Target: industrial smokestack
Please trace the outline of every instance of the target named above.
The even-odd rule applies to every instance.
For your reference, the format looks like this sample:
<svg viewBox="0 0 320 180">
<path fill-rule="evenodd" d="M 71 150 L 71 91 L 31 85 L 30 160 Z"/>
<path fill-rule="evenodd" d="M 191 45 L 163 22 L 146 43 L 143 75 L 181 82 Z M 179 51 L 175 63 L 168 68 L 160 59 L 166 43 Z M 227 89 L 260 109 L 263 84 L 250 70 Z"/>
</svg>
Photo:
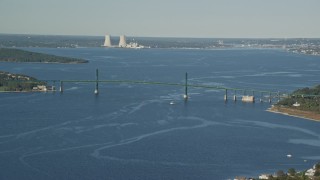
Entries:
<svg viewBox="0 0 320 180">
<path fill-rule="evenodd" d="M 111 47 L 112 46 L 111 41 L 110 35 L 106 35 L 105 38 L 104 45 L 103 46 L 107 47 Z"/>
<path fill-rule="evenodd" d="M 119 47 L 126 47 L 127 43 L 126 45 L 126 37 L 123 35 L 120 36 Z"/>
</svg>

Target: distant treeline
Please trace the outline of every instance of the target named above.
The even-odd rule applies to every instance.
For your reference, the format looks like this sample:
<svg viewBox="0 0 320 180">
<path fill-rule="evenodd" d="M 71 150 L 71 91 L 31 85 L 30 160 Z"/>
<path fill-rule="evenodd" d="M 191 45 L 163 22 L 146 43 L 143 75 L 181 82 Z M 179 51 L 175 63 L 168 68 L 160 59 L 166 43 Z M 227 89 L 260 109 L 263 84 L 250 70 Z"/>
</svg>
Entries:
<svg viewBox="0 0 320 180">
<path fill-rule="evenodd" d="M 279 102 L 278 101 L 277 105 L 289 107 L 293 107 L 293 104 L 297 102 L 298 103 L 301 105 L 297 107 L 294 107 L 301 110 L 319 112 L 320 114 L 320 85 L 317 85 L 316 87 L 310 88 L 307 87 L 302 89 L 299 89 L 293 92 L 290 97 L 283 99 Z"/>
<path fill-rule="evenodd" d="M 248 47 L 252 48 L 253 47 L 264 48 L 262 47 L 271 48 L 269 47 L 277 48 L 285 46 L 287 48 L 295 48 L 307 44 L 316 46 L 320 46 L 320 39 L 310 38 L 282 38 L 276 39 L 260 38 L 262 39 L 254 38 L 195 38 L 153 37 L 131 37 L 127 36 L 127 43 L 132 42 L 136 42 L 141 45 L 153 48 L 199 48 L 204 49 L 219 48 Z M 16 47 L 37 47 L 60 48 L 94 47 L 101 47 L 104 42 L 104 35 L 98 36 L 74 36 L 52 35 L 28 35 L 6 34 L 0 34 L 0 48 L 5 47 L 9 48 Z M 114 45 L 118 45 L 119 41 L 119 36 L 111 36 L 111 43 Z"/>
<path fill-rule="evenodd" d="M 40 53 L 33 52 L 17 49 L 4 48 L 0 48 L 0 61 L 3 62 L 30 62 L 49 63 L 87 63 L 88 61 L 86 60 L 74 58 L 55 56 L 56 55 L 51 55 Z"/>
<path fill-rule="evenodd" d="M 33 87 L 35 87 L 38 85 L 44 85 L 47 83 L 38 81 L 37 79 L 29 76 L 19 74 L 15 74 L 7 72 L 0 71 L 0 91 L 31 91 Z"/>
</svg>

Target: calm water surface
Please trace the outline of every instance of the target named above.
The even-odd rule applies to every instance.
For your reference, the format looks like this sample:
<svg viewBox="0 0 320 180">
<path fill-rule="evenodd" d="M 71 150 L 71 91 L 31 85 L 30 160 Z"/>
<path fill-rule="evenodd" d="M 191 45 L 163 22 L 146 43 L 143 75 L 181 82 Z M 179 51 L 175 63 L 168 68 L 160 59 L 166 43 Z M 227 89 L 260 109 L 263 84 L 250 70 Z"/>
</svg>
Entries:
<svg viewBox="0 0 320 180">
<path fill-rule="evenodd" d="M 96 84 L 72 83 L 65 83 L 65 93 L 0 93 L 0 179 L 125 179 L 142 180 L 181 179 L 186 180 L 227 179 L 239 175 L 248 176 L 257 176 L 261 173 L 272 173 L 279 169 L 286 170 L 293 167 L 298 170 L 307 169 L 320 160 L 320 123 L 293 117 L 270 113 L 265 111 L 271 105 L 267 103 L 246 104 L 232 101 L 224 103 L 223 98 L 224 92 L 206 89 L 189 89 L 190 99 L 186 103 L 182 97 L 185 88 L 169 86 L 128 84 L 100 84 L 100 93 L 97 97 L 93 93 Z M 100 79 L 111 79 L 157 81 L 172 83 L 184 83 L 184 73 L 189 72 L 189 84 L 196 84 L 288 92 L 298 88 L 320 84 L 320 57 L 291 54 L 281 50 L 191 50 L 145 49 L 140 50 L 91 48 L 67 49 L 55 49 L 35 48 L 27 50 L 65 56 L 84 58 L 90 60 L 89 64 L 48 64 L 0 63 L 1 70 L 30 75 L 40 79 L 91 80 L 95 79 L 95 69 L 99 67 Z M 293 158 L 287 158 L 286 154 L 292 154 Z"/>
</svg>

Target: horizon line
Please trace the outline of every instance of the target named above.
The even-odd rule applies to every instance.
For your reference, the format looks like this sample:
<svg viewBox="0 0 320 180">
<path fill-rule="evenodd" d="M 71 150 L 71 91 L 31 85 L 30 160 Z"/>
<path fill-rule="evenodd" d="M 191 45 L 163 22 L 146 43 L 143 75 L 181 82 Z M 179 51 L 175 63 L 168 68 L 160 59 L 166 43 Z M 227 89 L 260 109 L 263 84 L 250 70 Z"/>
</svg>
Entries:
<svg viewBox="0 0 320 180">
<path fill-rule="evenodd" d="M 320 37 L 204 37 L 180 36 L 143 36 L 137 35 L 139 36 L 129 35 L 124 35 L 127 37 L 149 38 L 172 38 L 199 39 L 242 39 L 320 39 Z M 90 35 L 66 34 L 50 34 L 24 33 L 4 33 L 0 32 L 0 35 L 17 35 L 21 36 L 23 35 L 28 36 L 26 35 L 35 36 L 73 36 L 92 37 L 104 37 L 105 35 L 109 35 L 112 37 L 118 37 L 122 35 L 113 35 L 109 34 L 99 35 Z"/>
</svg>

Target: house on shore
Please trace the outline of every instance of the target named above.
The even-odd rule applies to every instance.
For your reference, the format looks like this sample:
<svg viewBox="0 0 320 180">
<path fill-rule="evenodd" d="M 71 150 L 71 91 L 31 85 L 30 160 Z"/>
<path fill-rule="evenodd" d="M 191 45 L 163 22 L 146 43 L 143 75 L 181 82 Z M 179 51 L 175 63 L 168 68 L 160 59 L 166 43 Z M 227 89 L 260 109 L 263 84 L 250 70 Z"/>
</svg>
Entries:
<svg viewBox="0 0 320 180">
<path fill-rule="evenodd" d="M 44 92 L 51 91 L 55 91 L 55 86 L 50 86 L 40 85 L 35 86 L 37 87 L 33 87 L 32 91 L 39 91 Z"/>
</svg>

